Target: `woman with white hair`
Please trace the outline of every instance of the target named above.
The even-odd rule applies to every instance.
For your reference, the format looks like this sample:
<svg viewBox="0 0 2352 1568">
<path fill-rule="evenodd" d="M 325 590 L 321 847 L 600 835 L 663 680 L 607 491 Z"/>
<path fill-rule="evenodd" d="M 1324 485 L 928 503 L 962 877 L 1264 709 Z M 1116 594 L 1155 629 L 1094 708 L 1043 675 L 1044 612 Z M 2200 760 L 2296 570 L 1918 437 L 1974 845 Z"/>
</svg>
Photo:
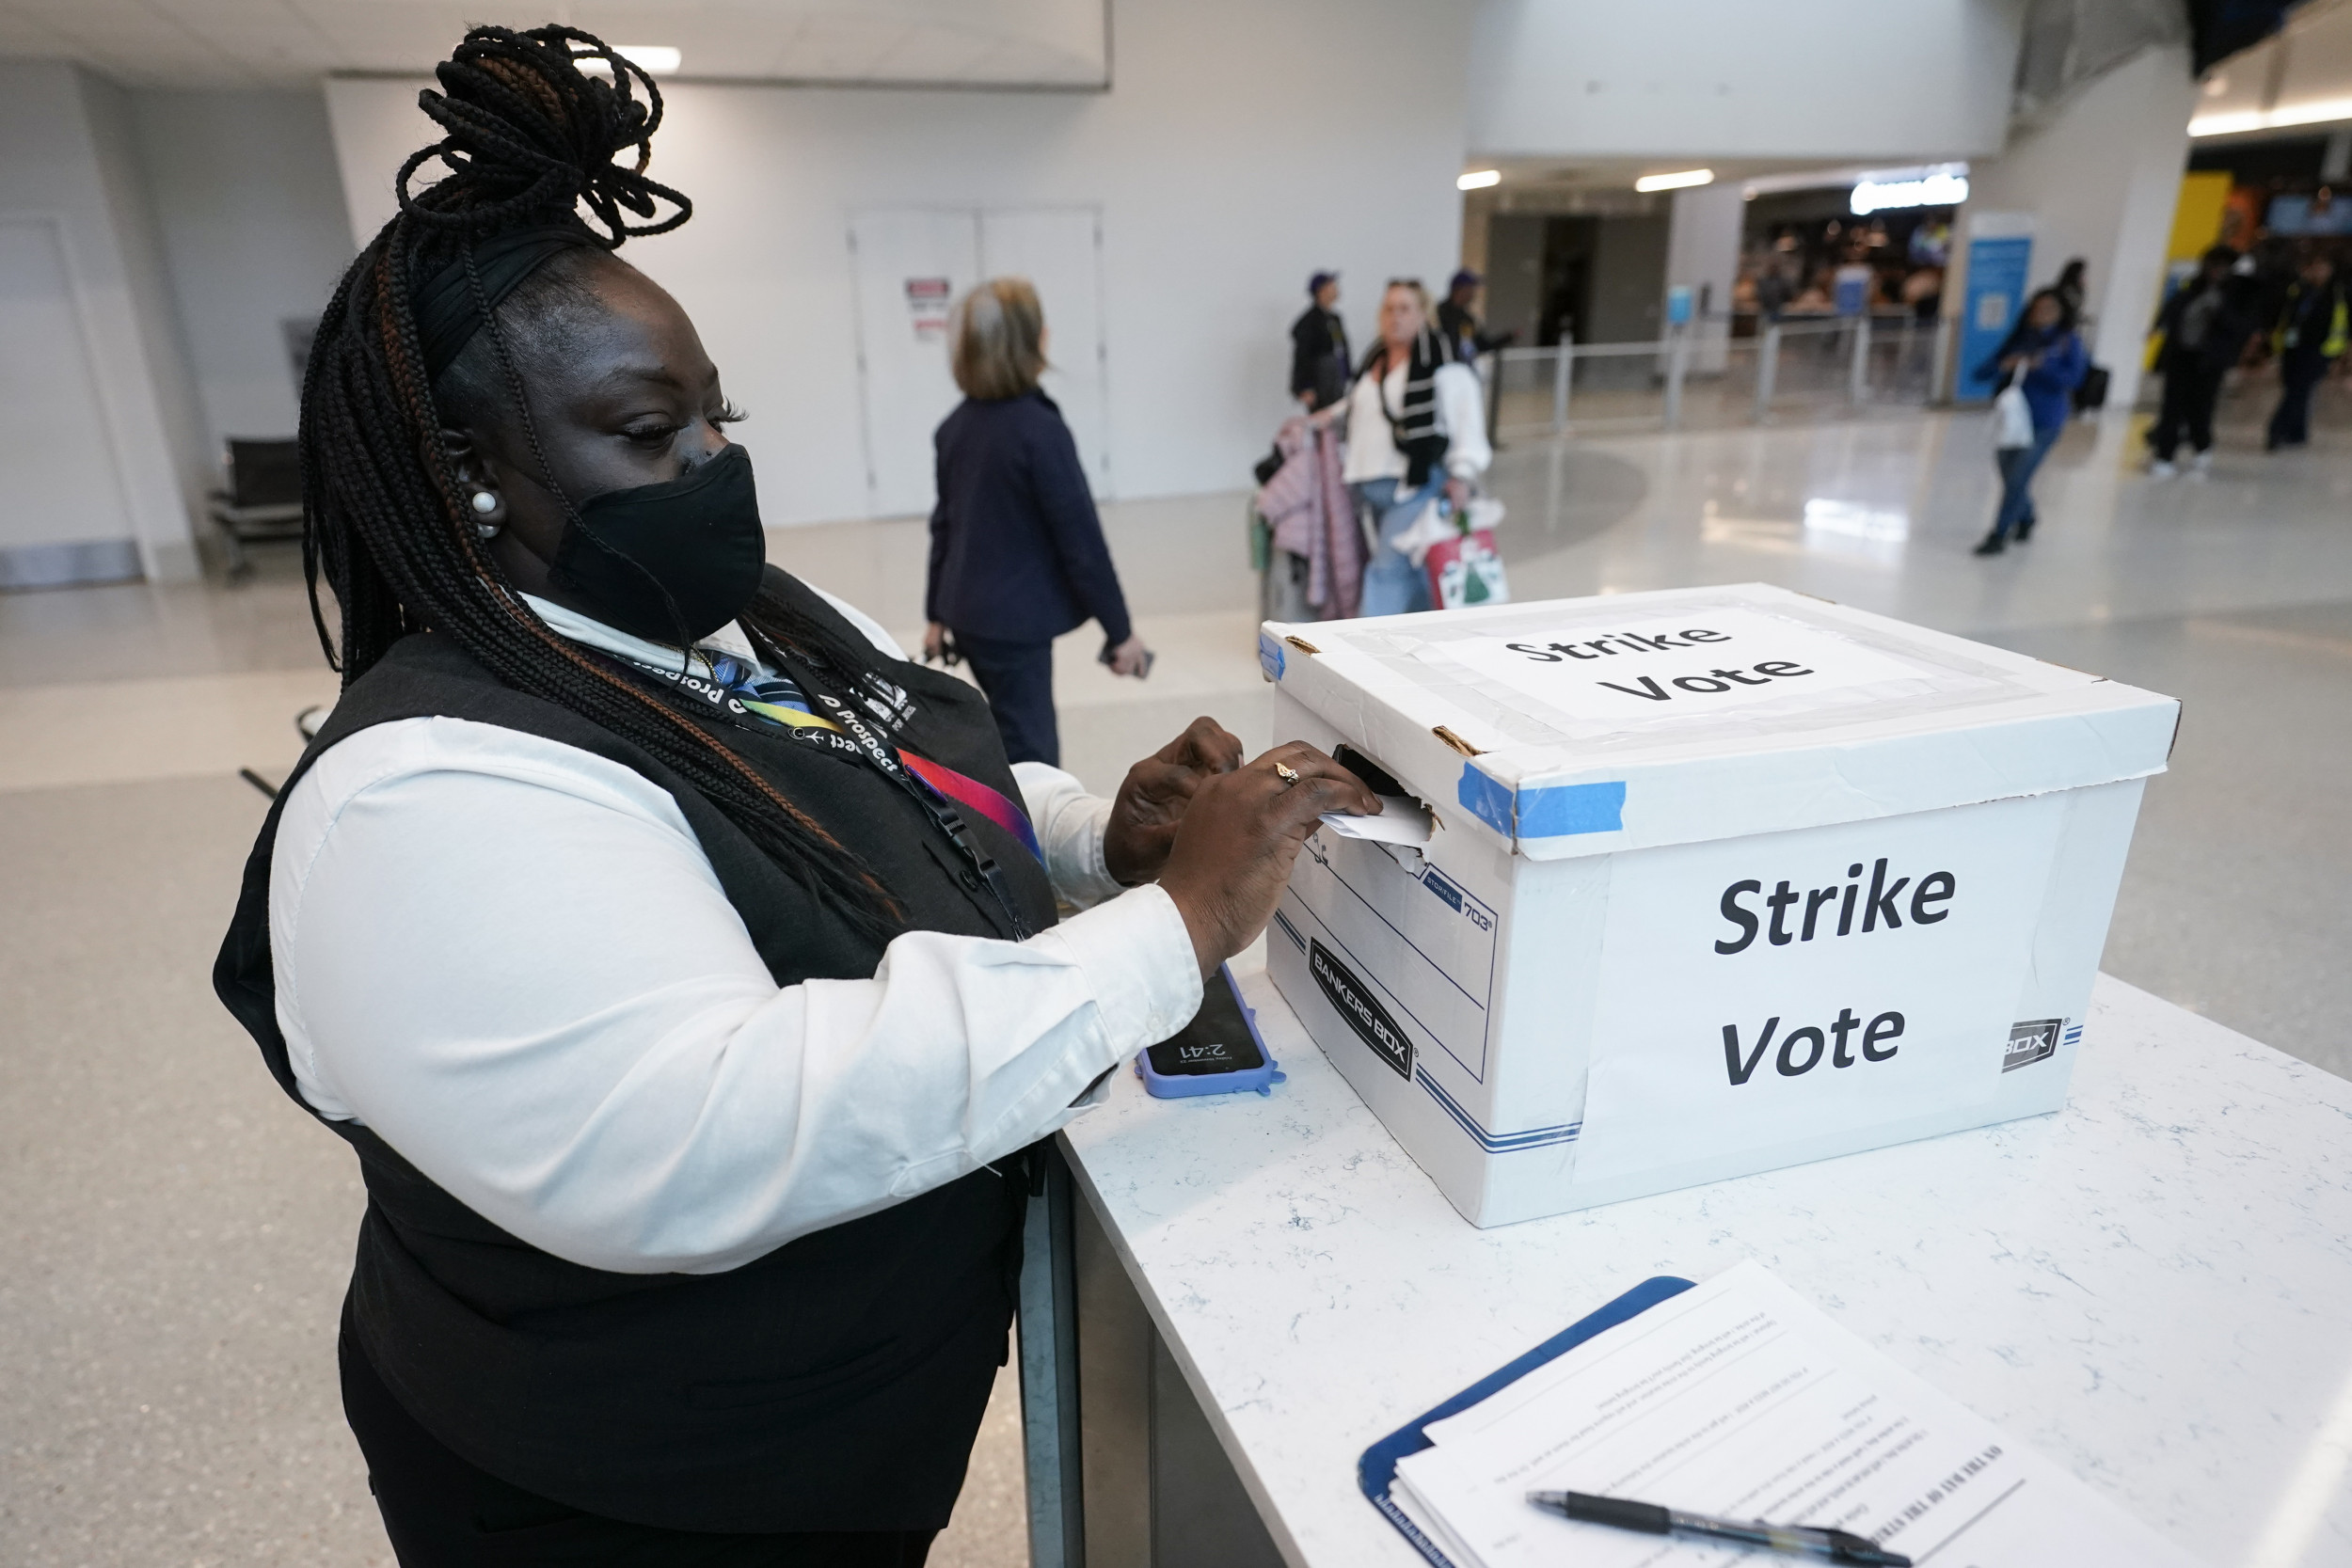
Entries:
<svg viewBox="0 0 2352 1568">
<path fill-rule="evenodd" d="M 1454 342 L 1432 325 L 1428 294 L 1417 279 L 1391 279 L 1384 293 L 1379 313 L 1380 340 L 1368 354 L 1347 401 L 1345 480 L 1376 524 L 1377 543 L 1364 575 L 1359 613 L 1367 617 L 1429 610 L 1432 604 L 1427 580 L 1395 542 L 1441 494 L 1458 511 L 1468 505 L 1470 485 L 1490 465 L 1491 450 L 1484 430 L 1482 388 L 1474 370 L 1460 362 Z"/>
<path fill-rule="evenodd" d="M 1106 638 L 1102 658 L 1118 675 L 1144 675 L 1152 657 L 1134 630 L 1071 433 L 1057 405 L 1038 385 L 1046 361 L 1046 330 L 1036 291 L 1025 278 L 1004 277 L 985 281 L 959 302 L 951 328 L 951 367 L 965 398 L 935 432 L 937 501 L 931 517 L 925 660 L 968 659 L 994 714 L 1009 760 L 1059 765 L 1059 747 L 1052 690 L 1052 641 L 1089 619 L 1100 621 Z"/>
</svg>

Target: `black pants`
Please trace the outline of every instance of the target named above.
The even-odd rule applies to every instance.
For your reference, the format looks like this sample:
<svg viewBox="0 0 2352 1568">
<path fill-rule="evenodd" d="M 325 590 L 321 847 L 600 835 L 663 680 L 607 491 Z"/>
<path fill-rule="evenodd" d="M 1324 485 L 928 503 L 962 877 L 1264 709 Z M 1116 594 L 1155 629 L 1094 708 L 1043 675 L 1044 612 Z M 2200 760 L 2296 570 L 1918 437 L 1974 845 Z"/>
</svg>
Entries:
<svg viewBox="0 0 2352 1568">
<path fill-rule="evenodd" d="M 2328 371 L 2328 361 L 2314 355 L 2307 356 L 2291 353 L 2280 357 L 2281 398 L 2268 424 L 2267 438 L 2269 446 L 2300 445 L 2309 440 L 2309 410 L 2313 390 Z"/>
<path fill-rule="evenodd" d="M 2170 463 L 2185 435 L 2195 451 L 2202 453 L 2213 446 L 2212 421 L 2226 368 L 2212 369 L 2197 361 L 2172 364 L 2166 371 L 2159 418 L 2149 437 L 2155 457 Z"/>
<path fill-rule="evenodd" d="M 369 1466 L 371 1485 L 401 1568 L 922 1568 L 934 1531 L 709 1534 L 664 1529 L 602 1518 L 539 1497 L 482 1471 L 440 1444 L 397 1403 L 366 1358 L 345 1337 L 339 1349 L 345 1414 Z"/>
<path fill-rule="evenodd" d="M 1059 766 L 1057 727 L 1053 696 L 1052 642 L 1006 642 L 956 631 L 954 635 L 992 708 L 1009 762 L 1034 761 Z"/>
</svg>

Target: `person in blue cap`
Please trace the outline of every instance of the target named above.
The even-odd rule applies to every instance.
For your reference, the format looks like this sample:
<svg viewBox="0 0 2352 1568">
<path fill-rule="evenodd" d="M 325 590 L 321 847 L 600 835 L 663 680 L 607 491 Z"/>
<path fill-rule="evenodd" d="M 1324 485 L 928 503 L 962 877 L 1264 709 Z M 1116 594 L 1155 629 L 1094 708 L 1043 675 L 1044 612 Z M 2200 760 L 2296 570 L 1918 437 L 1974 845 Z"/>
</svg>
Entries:
<svg viewBox="0 0 2352 1568">
<path fill-rule="evenodd" d="M 1291 334 L 1294 349 L 1290 385 L 1291 395 L 1313 413 L 1339 402 L 1350 382 L 1352 363 L 1344 324 L 1336 309 L 1339 297 L 1339 277 L 1337 272 L 1316 271 L 1308 281 L 1311 305 L 1293 325 Z"/>
<path fill-rule="evenodd" d="M 1474 365 L 1483 355 L 1508 345 L 1516 339 L 1516 332 L 1485 333 L 1473 308 L 1484 280 L 1476 271 L 1466 268 L 1457 271 L 1449 281 L 1448 295 L 1437 309 L 1438 329 L 1454 342 L 1460 362 Z"/>
</svg>

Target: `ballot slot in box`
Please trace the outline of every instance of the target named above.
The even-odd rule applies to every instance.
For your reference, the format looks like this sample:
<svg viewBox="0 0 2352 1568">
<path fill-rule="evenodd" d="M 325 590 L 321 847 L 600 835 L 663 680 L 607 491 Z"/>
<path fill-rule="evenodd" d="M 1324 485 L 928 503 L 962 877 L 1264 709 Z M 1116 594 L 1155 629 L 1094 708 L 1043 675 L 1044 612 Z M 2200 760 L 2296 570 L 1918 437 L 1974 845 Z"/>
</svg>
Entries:
<svg viewBox="0 0 2352 1568">
<path fill-rule="evenodd" d="M 1268 969 L 1323 1052 L 1465 1215 L 1482 1226 L 1536 1217 L 2055 1110 L 2062 1103 L 2145 779 L 2164 768 L 2179 713 L 2172 699 L 1781 589 L 1744 585 L 1262 629 L 1261 660 L 1277 686 L 1275 735 L 1371 760 L 1433 818 L 1426 844 L 1384 843 L 1323 827 L 1306 844 L 1268 933 Z"/>
</svg>

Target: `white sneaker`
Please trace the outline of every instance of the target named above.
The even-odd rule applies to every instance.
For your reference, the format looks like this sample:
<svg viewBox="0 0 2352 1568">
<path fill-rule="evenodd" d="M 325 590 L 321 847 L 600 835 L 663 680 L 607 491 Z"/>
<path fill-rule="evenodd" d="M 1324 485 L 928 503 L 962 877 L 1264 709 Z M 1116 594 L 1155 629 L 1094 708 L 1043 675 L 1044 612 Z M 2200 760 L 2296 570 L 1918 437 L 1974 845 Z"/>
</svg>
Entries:
<svg viewBox="0 0 2352 1568">
<path fill-rule="evenodd" d="M 2198 451 L 2191 459 L 2188 470 L 2188 478 L 2197 481 L 2206 481 L 2209 477 L 2212 460 L 2211 451 Z"/>
<path fill-rule="evenodd" d="M 2146 473 L 2152 480 L 2164 481 L 2176 478 L 2180 470 L 2173 463 L 2160 459 L 2152 459 L 2147 467 Z"/>
</svg>

